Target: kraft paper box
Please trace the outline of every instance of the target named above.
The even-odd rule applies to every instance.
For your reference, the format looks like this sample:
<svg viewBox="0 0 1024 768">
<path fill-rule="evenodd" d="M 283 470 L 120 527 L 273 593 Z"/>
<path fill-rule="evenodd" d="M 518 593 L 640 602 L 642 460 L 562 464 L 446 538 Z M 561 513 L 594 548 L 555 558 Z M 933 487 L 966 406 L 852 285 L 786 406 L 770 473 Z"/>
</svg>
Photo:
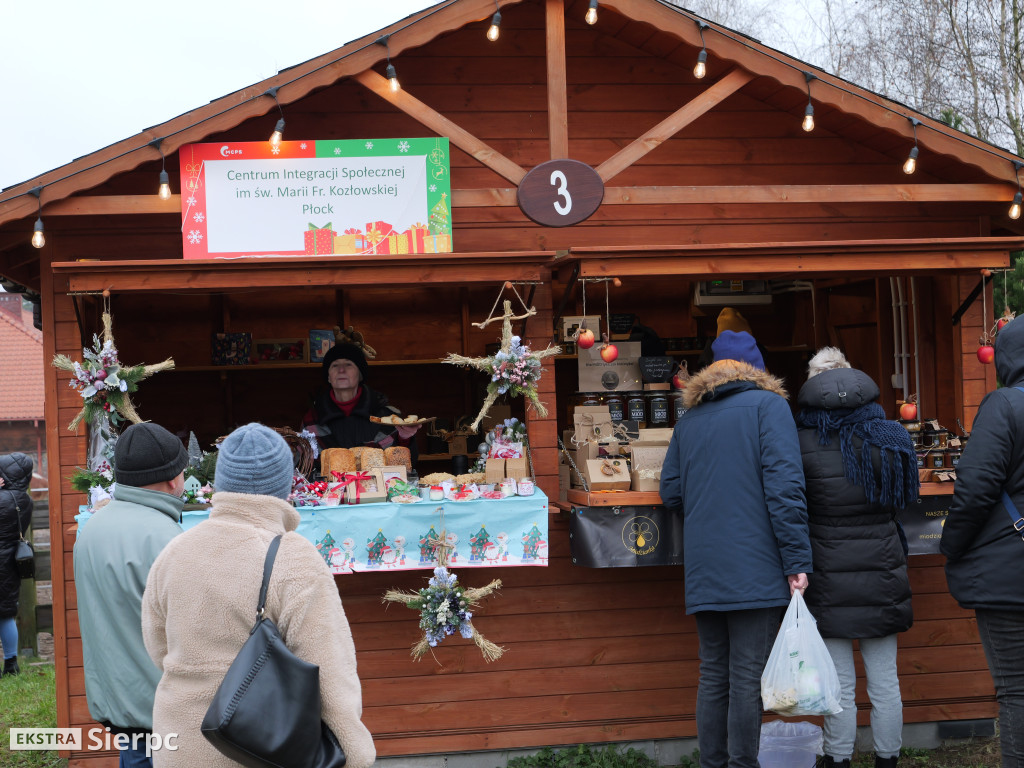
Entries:
<svg viewBox="0 0 1024 768">
<path fill-rule="evenodd" d="M 628 443 L 619 441 L 612 441 L 603 443 L 599 443 L 595 441 L 583 445 L 574 452 L 573 458 L 582 473 L 584 467 L 588 461 L 595 460 L 606 457 L 616 458 L 625 457 L 623 451 L 628 450 Z"/>
<path fill-rule="evenodd" d="M 604 473 L 605 460 L 588 460 L 585 465 L 585 472 L 587 476 L 587 481 L 591 491 L 618 490 L 629 490 L 631 486 L 631 479 L 627 461 L 623 458 L 609 460 L 613 468 L 618 470 L 609 475 Z"/>
<path fill-rule="evenodd" d="M 343 475 L 344 481 L 348 483 L 345 487 L 345 503 L 352 504 L 378 503 L 386 501 L 386 492 L 379 476 L 374 472 L 369 474 L 369 478 L 352 482 L 347 482 L 354 476 L 349 473 Z M 356 486 L 358 482 L 359 487 L 358 492 Z"/>
<path fill-rule="evenodd" d="M 574 444 L 578 446 L 589 441 L 611 438 L 612 433 L 612 422 L 608 406 L 577 406 L 574 410 L 573 416 L 574 422 Z"/>
<path fill-rule="evenodd" d="M 505 460 L 505 471 L 506 477 L 518 480 L 530 476 L 528 463 L 526 458 L 511 458 Z"/>
<path fill-rule="evenodd" d="M 674 430 L 671 428 L 651 428 L 649 429 L 640 429 L 638 442 L 645 443 L 663 443 L 667 445 L 671 440 Z"/>
<path fill-rule="evenodd" d="M 505 459 L 487 459 L 485 467 L 485 483 L 500 483 L 505 477 Z"/>
<path fill-rule="evenodd" d="M 638 441 L 631 444 L 632 464 L 631 478 L 633 491 L 659 491 L 661 470 L 668 450 L 668 441 L 656 441 L 646 442 Z"/>
<path fill-rule="evenodd" d="M 561 465 L 559 468 L 559 501 L 567 501 L 568 490 L 572 487 L 572 470 L 570 466 L 566 465 Z"/>
<path fill-rule="evenodd" d="M 596 343 L 591 349 L 580 349 L 578 355 L 578 389 L 582 392 L 639 391 L 643 390 L 639 362 L 641 347 L 640 342 L 618 342 L 616 345 L 619 351 L 618 359 L 608 364 L 600 357 L 600 344 Z"/>
</svg>

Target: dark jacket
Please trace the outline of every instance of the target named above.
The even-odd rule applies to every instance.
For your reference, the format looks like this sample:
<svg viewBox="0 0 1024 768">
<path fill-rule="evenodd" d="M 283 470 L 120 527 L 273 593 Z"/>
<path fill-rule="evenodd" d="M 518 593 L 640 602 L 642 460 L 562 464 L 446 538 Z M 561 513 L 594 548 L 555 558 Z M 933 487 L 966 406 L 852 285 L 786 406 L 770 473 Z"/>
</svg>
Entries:
<svg viewBox="0 0 1024 768">
<path fill-rule="evenodd" d="M 800 428 L 799 434 L 805 477 L 814 574 L 804 595 L 823 638 L 875 638 L 905 631 L 914 623 L 906 558 L 896 522 L 897 511 L 867 500 L 864 488 L 846 479 L 838 431 L 832 431 L 829 445 L 821 445 L 816 428 Z M 836 369 L 823 372 L 807 381 L 798 394 L 799 407 L 819 409 L 856 408 L 875 402 L 881 392 L 871 377 L 856 369 Z M 881 481 L 881 461 L 876 449 L 874 457 L 876 483 Z M 854 445 L 859 454 L 864 442 L 854 437 Z M 911 451 L 914 443 L 906 432 L 906 447 Z"/>
<path fill-rule="evenodd" d="M 723 359 L 691 377 L 684 394 L 687 410 L 675 427 L 662 472 L 660 491 L 664 505 L 683 514 L 686 613 L 763 608 L 788 605 L 791 599 L 786 575 L 811 572 L 811 553 L 807 525 L 803 473 L 795 424 L 780 380 L 745 363 Z"/>
<path fill-rule="evenodd" d="M 1005 489 L 1020 515 L 1024 515 L 1024 393 L 1013 387 L 1024 386 L 1024 321 L 1013 320 L 1000 331 L 995 341 L 995 362 L 998 378 L 1005 386 L 986 395 L 980 406 L 958 468 L 954 494 L 943 530 L 940 549 L 947 558 L 946 571 L 950 592 L 962 607 L 1013 610 L 1024 610 L 1024 593 L 1020 584 L 1024 571 L 1024 542 L 1014 528 L 1001 498 Z"/>
<path fill-rule="evenodd" d="M 17 615 L 20 589 L 20 578 L 17 573 L 14 561 L 18 542 L 30 526 L 33 504 L 27 492 L 32 478 L 33 464 L 30 457 L 22 453 L 13 453 L 0 456 L 0 476 L 4 483 L 0 491 L 0 618 L 9 618 Z"/>
<path fill-rule="evenodd" d="M 315 399 L 313 409 L 317 424 L 326 434 L 317 436 L 321 448 L 341 447 L 346 448 L 378 444 L 385 447 L 407 443 L 400 440 L 395 427 L 370 421 L 370 416 L 381 417 L 399 413 L 398 409 L 389 405 L 386 396 L 362 384 L 360 397 L 350 415 L 346 416 L 331 397 L 329 387 Z M 414 462 L 417 458 L 417 449 L 414 440 L 407 442 Z"/>
</svg>

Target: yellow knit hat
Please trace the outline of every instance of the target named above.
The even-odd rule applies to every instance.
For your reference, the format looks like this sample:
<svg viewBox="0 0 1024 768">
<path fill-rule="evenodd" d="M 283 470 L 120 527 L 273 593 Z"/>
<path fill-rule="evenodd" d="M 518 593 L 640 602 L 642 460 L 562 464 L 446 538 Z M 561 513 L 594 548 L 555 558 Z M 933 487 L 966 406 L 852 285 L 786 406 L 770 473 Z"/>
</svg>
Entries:
<svg viewBox="0 0 1024 768">
<path fill-rule="evenodd" d="M 724 307 L 719 314 L 717 321 L 717 336 L 726 330 L 737 332 L 744 332 L 752 334 L 751 328 L 747 320 L 736 310 L 730 307 Z"/>
</svg>

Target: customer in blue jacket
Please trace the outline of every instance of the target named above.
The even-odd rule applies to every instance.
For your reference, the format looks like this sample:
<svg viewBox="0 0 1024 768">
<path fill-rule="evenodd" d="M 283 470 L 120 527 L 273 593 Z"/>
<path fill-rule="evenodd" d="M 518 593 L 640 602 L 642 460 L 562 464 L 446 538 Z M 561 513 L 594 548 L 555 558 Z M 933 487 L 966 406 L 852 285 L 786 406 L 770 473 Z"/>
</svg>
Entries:
<svg viewBox="0 0 1024 768">
<path fill-rule="evenodd" d="M 716 361 L 690 379 L 683 396 L 688 409 L 676 425 L 662 472 L 660 493 L 665 506 L 683 515 L 686 613 L 695 615 L 700 647 L 700 677 L 697 700 L 698 742 L 701 768 L 757 768 L 761 715 L 760 680 L 784 612 L 794 591 L 806 589 L 811 562 L 802 461 L 796 426 L 781 381 L 765 372 L 763 360 L 753 337 L 747 332 L 723 331 L 712 345 Z"/>
<path fill-rule="evenodd" d="M 966 448 L 958 466 L 955 490 L 943 530 L 940 549 L 947 558 L 946 575 L 950 591 L 961 607 L 975 610 L 978 630 L 994 682 L 999 709 L 1000 738 L 1003 768 L 1024 766 L 1024 588 L 1024 542 L 1012 523 L 1024 514 L 1024 393 L 1015 388 L 1024 385 L 1024 319 L 1015 318 L 998 333 L 995 343 L 995 368 L 1003 387 L 987 394 L 980 404 Z M 1011 514 L 1004 500 L 1004 492 L 1015 509 Z"/>
</svg>

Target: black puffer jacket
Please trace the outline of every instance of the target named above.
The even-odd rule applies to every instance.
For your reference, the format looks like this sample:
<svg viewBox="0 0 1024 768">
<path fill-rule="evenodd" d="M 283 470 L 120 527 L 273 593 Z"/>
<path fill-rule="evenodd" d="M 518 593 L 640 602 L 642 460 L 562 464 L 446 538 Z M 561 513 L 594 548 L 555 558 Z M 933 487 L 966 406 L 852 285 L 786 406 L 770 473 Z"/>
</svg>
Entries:
<svg viewBox="0 0 1024 768">
<path fill-rule="evenodd" d="M 911 595 L 905 555 L 895 520 L 898 510 L 889 510 L 867 500 L 864 488 L 846 479 L 838 432 L 834 433 L 829 445 L 820 445 L 816 429 L 800 428 L 799 433 L 805 475 L 809 523 L 814 569 L 805 597 L 823 637 L 842 638 L 882 637 L 907 630 L 913 623 Z M 797 398 L 801 408 L 829 409 L 861 407 L 877 400 L 879 389 L 871 378 L 857 369 L 834 369 L 817 375 L 804 384 Z M 875 463 L 876 479 L 881 475 L 881 460 L 876 451 Z M 854 446 L 859 450 L 863 443 L 854 437 Z M 913 443 L 907 434 L 908 448 Z"/>
<path fill-rule="evenodd" d="M 360 397 L 351 414 L 347 417 L 330 397 L 330 388 L 322 392 L 314 401 L 314 411 L 317 425 L 328 433 L 317 438 L 321 448 L 341 447 L 346 448 L 375 444 L 382 438 L 391 437 L 395 445 L 405 444 L 398 436 L 396 427 L 369 421 L 371 416 L 381 417 L 400 413 L 398 409 L 390 406 L 385 395 L 362 384 Z M 418 455 L 415 440 L 408 442 L 413 462 L 417 461 Z"/>
<path fill-rule="evenodd" d="M 1024 318 L 1013 321 L 999 332 L 995 344 L 996 371 L 1004 387 L 987 394 L 981 403 L 957 471 L 955 490 L 941 539 L 940 550 L 947 557 L 946 574 L 951 594 L 962 607 L 1010 610 L 1024 610 L 1024 591 L 1020 588 L 1024 569 L 1024 541 L 1013 529 L 1011 519 L 1001 499 L 1003 490 L 1007 492 L 1020 515 L 1024 515 L 1024 393 L 1013 387 L 1024 386 Z"/>
<path fill-rule="evenodd" d="M 17 615 L 20 586 L 20 579 L 16 570 L 14 560 L 18 541 L 30 525 L 33 505 L 27 492 L 31 481 L 33 466 L 31 458 L 22 453 L 13 453 L 0 456 L 0 479 L 4 480 L 0 491 L 0 618 L 8 618 Z"/>
</svg>

